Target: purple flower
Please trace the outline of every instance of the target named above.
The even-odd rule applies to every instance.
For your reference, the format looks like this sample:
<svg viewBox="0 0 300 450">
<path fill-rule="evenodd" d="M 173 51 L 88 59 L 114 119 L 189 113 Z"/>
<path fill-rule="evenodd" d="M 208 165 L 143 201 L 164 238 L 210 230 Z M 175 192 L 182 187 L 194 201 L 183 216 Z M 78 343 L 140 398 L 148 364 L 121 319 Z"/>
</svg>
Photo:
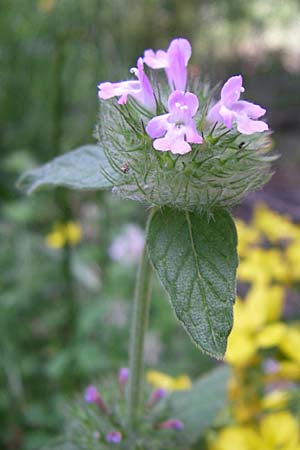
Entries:
<svg viewBox="0 0 300 450">
<path fill-rule="evenodd" d="M 137 68 L 132 68 L 131 71 L 137 78 L 137 80 L 124 81 L 113 83 L 109 82 L 105 82 L 98 85 L 99 92 L 98 94 L 99 98 L 106 100 L 116 96 L 119 97 L 118 104 L 125 104 L 127 100 L 128 95 L 130 95 L 149 110 L 155 110 L 156 104 L 154 94 L 150 82 L 148 78 L 144 72 L 143 65 L 143 59 L 139 58 L 137 62 Z"/>
<path fill-rule="evenodd" d="M 112 432 L 107 433 L 106 438 L 106 442 L 114 444 L 119 444 L 122 440 L 122 434 L 120 432 L 116 431 L 112 431 Z"/>
<path fill-rule="evenodd" d="M 237 128 L 240 133 L 247 134 L 249 135 L 258 132 L 262 132 L 268 130 L 268 126 L 265 122 L 256 120 L 265 114 L 266 110 L 255 104 L 246 101 L 240 100 L 240 95 L 245 90 L 243 86 L 243 79 L 241 75 L 230 77 L 224 85 L 221 91 L 221 99 L 209 112 L 207 118 L 208 122 L 223 122 L 227 128 L 231 129 L 233 125 L 233 122 L 236 122 Z"/>
<path fill-rule="evenodd" d="M 172 89 L 185 91 L 187 79 L 187 72 L 186 68 L 192 52 L 191 46 L 188 40 L 182 38 L 178 38 L 171 41 L 167 51 L 159 50 L 156 53 L 151 49 L 144 51 L 144 62 L 153 69 L 159 69 L 163 68 L 165 69 L 169 84 Z"/>
<path fill-rule="evenodd" d="M 158 428 L 165 429 L 172 429 L 177 431 L 181 431 L 184 427 L 184 426 L 183 422 L 177 419 L 175 419 L 171 418 L 163 422 L 158 425 Z"/>
<path fill-rule="evenodd" d="M 193 94 L 188 92 L 174 91 L 170 96 L 168 102 L 169 113 L 157 116 L 150 120 L 146 128 L 146 131 L 149 136 L 154 139 L 153 145 L 156 150 L 165 151 L 170 151 L 174 154 L 184 154 L 191 151 L 191 147 L 188 143 L 202 143 L 202 138 L 198 133 L 193 118 L 198 109 L 199 103 L 197 97 Z"/>
<path fill-rule="evenodd" d="M 119 385 L 122 391 L 123 391 L 124 387 L 125 386 L 129 376 L 129 369 L 127 368 L 122 368 L 119 370 L 118 379 Z"/>
</svg>

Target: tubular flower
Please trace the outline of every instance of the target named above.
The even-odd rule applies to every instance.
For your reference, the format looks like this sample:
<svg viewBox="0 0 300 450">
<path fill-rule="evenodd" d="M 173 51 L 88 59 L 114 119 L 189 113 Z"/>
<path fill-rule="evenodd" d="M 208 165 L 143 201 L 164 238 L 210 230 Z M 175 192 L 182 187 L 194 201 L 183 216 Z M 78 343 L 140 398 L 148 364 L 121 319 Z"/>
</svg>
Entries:
<svg viewBox="0 0 300 450">
<path fill-rule="evenodd" d="M 143 69 L 143 59 L 139 58 L 137 62 L 137 68 L 133 68 L 129 71 L 136 76 L 137 80 L 123 81 L 114 83 L 108 82 L 100 83 L 98 86 L 99 91 L 98 95 L 100 99 L 109 99 L 116 96 L 119 97 L 118 104 L 126 104 L 128 95 L 130 95 L 149 110 L 154 110 L 156 105 L 153 90 L 149 80 Z"/>
<path fill-rule="evenodd" d="M 221 90 L 221 98 L 209 112 L 207 118 L 208 122 L 223 122 L 227 128 L 231 129 L 235 121 L 239 132 L 249 135 L 258 132 L 262 132 L 268 130 L 268 126 L 265 122 L 256 120 L 265 114 L 266 110 L 256 104 L 242 100 L 240 100 L 240 95 L 245 90 L 243 86 L 243 79 L 241 75 L 237 75 L 228 79 Z"/>
<path fill-rule="evenodd" d="M 197 112 L 199 105 L 197 97 L 193 94 L 188 92 L 184 93 L 180 91 L 174 91 L 170 96 L 168 102 L 169 113 L 157 116 L 150 120 L 146 128 L 146 131 L 151 138 L 155 139 L 153 145 L 156 150 L 165 151 L 170 151 L 174 154 L 184 154 L 190 152 L 192 149 L 189 143 L 195 143 L 200 144 L 203 142 L 202 138 L 197 131 L 193 117 Z"/>
<path fill-rule="evenodd" d="M 187 80 L 187 70 L 186 68 L 192 52 L 191 46 L 188 40 L 181 38 L 172 40 L 167 50 L 168 51 L 159 50 L 155 53 L 153 50 L 149 49 L 144 52 L 144 61 L 151 69 L 165 69 L 169 84 L 172 89 L 185 91 Z"/>
</svg>

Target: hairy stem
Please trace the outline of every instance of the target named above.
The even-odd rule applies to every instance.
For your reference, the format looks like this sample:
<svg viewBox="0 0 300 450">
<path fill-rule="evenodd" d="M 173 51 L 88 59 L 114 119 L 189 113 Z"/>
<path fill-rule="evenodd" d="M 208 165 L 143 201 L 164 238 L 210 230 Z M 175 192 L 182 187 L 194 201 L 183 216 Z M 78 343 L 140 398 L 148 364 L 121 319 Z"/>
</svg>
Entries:
<svg viewBox="0 0 300 450">
<path fill-rule="evenodd" d="M 143 378 L 144 354 L 144 346 L 145 336 L 148 324 L 149 309 L 151 296 L 152 276 L 153 270 L 147 253 L 147 249 L 145 244 L 137 276 L 134 301 L 131 330 L 129 354 L 129 360 L 130 374 L 127 393 L 127 417 L 129 430 L 132 432 L 137 423 L 140 407 L 142 394 Z M 146 236 L 148 227 L 152 214 L 150 214 L 146 229 Z"/>
</svg>

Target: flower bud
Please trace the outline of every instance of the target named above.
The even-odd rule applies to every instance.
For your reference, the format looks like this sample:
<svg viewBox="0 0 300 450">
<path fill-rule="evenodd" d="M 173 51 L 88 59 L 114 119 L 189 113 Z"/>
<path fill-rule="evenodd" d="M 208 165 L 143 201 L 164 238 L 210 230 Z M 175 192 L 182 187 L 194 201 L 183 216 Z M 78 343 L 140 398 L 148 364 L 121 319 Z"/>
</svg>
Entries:
<svg viewBox="0 0 300 450">
<path fill-rule="evenodd" d="M 161 429 L 172 429 L 177 431 L 181 431 L 184 427 L 184 426 L 183 422 L 177 419 L 171 418 L 159 424 L 157 427 Z"/>
<path fill-rule="evenodd" d="M 119 369 L 118 380 L 121 391 L 123 392 L 129 376 L 129 369 L 124 367 Z"/>
<path fill-rule="evenodd" d="M 86 402 L 89 403 L 93 403 L 99 406 L 99 407 L 102 411 L 104 414 L 108 414 L 108 409 L 101 397 L 99 392 L 97 388 L 95 386 L 91 385 L 86 388 L 86 389 L 84 397 Z"/>
<path fill-rule="evenodd" d="M 157 388 L 159 389 L 154 390 L 151 395 L 149 400 L 146 405 L 147 407 L 151 407 L 155 405 L 158 401 L 165 397 L 167 393 L 166 389 L 161 388 Z"/>
</svg>

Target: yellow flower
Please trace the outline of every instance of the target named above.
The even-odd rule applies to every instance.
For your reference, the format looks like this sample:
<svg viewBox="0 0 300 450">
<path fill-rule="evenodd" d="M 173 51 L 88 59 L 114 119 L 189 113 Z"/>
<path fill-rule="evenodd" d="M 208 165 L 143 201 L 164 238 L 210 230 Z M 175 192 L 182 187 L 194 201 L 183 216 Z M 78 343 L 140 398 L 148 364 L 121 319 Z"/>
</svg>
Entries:
<svg viewBox="0 0 300 450">
<path fill-rule="evenodd" d="M 295 280 L 299 281 L 300 279 L 300 239 L 289 244 L 285 252 L 286 259 L 289 269 L 289 276 L 292 281 Z"/>
<path fill-rule="evenodd" d="M 247 251 L 249 247 L 259 243 L 260 239 L 261 239 L 259 231 L 254 228 L 253 227 L 246 224 L 246 223 L 239 219 L 237 219 L 236 222 L 237 231 L 238 235 L 238 251 L 239 255 L 244 255 Z"/>
<path fill-rule="evenodd" d="M 252 361 L 256 354 L 257 347 L 254 340 L 250 334 L 242 330 L 234 329 L 229 336 L 228 341 L 227 349 L 225 357 L 225 361 L 230 364 L 237 367 L 243 367 L 247 365 Z"/>
<path fill-rule="evenodd" d="M 287 331 L 285 339 L 280 343 L 280 348 L 285 355 L 294 361 L 298 363 L 300 363 L 300 328 L 299 328 L 295 326 L 290 326 Z"/>
<path fill-rule="evenodd" d="M 278 369 L 275 374 L 275 375 L 281 379 L 290 380 L 295 380 L 300 379 L 300 364 L 296 362 L 290 361 L 282 361 L 278 363 Z"/>
<path fill-rule="evenodd" d="M 254 360 L 257 350 L 261 347 L 269 347 L 279 343 L 283 337 L 286 329 L 284 324 L 277 322 L 270 324 L 269 323 L 279 318 L 282 311 L 284 296 L 284 289 L 279 286 L 272 286 L 254 285 L 248 293 L 244 302 L 237 298 L 234 308 L 234 324 L 232 332 L 229 336 L 227 349 L 225 360 L 230 364 L 236 367 L 244 367 Z"/>
<path fill-rule="evenodd" d="M 277 389 L 271 392 L 264 396 L 261 401 L 261 406 L 265 409 L 283 409 L 287 404 L 290 398 L 290 394 L 286 391 Z"/>
<path fill-rule="evenodd" d="M 81 226 L 77 223 L 73 222 L 67 222 L 65 226 L 65 234 L 67 242 L 71 245 L 75 245 L 81 241 L 82 237 L 82 230 Z"/>
<path fill-rule="evenodd" d="M 288 446 L 297 445 L 299 437 L 298 432 L 298 424 L 296 419 L 290 412 L 286 411 L 270 414 L 261 419 L 260 425 L 260 429 L 261 435 L 263 439 L 266 444 L 266 448 L 275 449 L 286 449 Z"/>
<path fill-rule="evenodd" d="M 56 248 L 62 248 L 65 244 L 65 238 L 63 230 L 58 226 L 56 226 L 53 231 L 49 233 L 46 237 L 46 242 L 49 247 Z"/>
<path fill-rule="evenodd" d="M 250 450 L 259 449 L 260 439 L 258 435 L 252 427 L 246 426 L 231 426 L 222 429 L 219 433 L 216 439 L 210 446 L 210 450 Z M 262 446 L 260 450 L 266 450 Z"/>
<path fill-rule="evenodd" d="M 258 429 L 248 426 L 232 426 L 224 428 L 220 431 L 215 439 L 209 444 L 209 450 L 298 450 L 300 445 L 299 440 L 298 422 L 294 416 L 289 411 L 281 411 L 283 412 L 273 413 L 266 416 L 261 419 Z"/>
<path fill-rule="evenodd" d="M 282 253 L 277 249 L 270 249 L 252 248 L 248 250 L 245 258 L 241 260 L 238 272 L 238 276 L 240 280 L 258 284 L 267 284 L 273 280 L 281 282 L 285 282 L 288 278 L 289 274 Z"/>
<path fill-rule="evenodd" d="M 49 247 L 56 248 L 62 248 L 67 244 L 72 245 L 76 245 L 82 238 L 82 229 L 80 225 L 74 222 L 68 222 L 65 224 L 56 224 L 53 229 L 46 237 L 46 242 Z"/>
<path fill-rule="evenodd" d="M 282 341 L 285 337 L 287 330 L 286 324 L 280 322 L 276 322 L 265 326 L 258 334 L 256 340 L 257 346 L 261 348 L 268 348 L 278 346 Z"/>
<path fill-rule="evenodd" d="M 253 225 L 254 227 L 261 232 L 272 242 L 277 242 L 281 240 L 288 239 L 294 240 L 295 238 L 300 237 L 300 229 L 291 221 L 290 217 L 286 215 L 282 215 L 268 209 L 266 205 L 261 204 L 256 207 L 254 212 Z"/>
<path fill-rule="evenodd" d="M 187 390 L 191 388 L 192 384 L 190 378 L 186 375 L 180 375 L 176 377 L 171 377 L 168 375 L 157 371 L 151 370 L 147 372 L 146 376 L 147 382 L 157 388 L 162 388 L 170 391 L 181 390 Z"/>
</svg>

